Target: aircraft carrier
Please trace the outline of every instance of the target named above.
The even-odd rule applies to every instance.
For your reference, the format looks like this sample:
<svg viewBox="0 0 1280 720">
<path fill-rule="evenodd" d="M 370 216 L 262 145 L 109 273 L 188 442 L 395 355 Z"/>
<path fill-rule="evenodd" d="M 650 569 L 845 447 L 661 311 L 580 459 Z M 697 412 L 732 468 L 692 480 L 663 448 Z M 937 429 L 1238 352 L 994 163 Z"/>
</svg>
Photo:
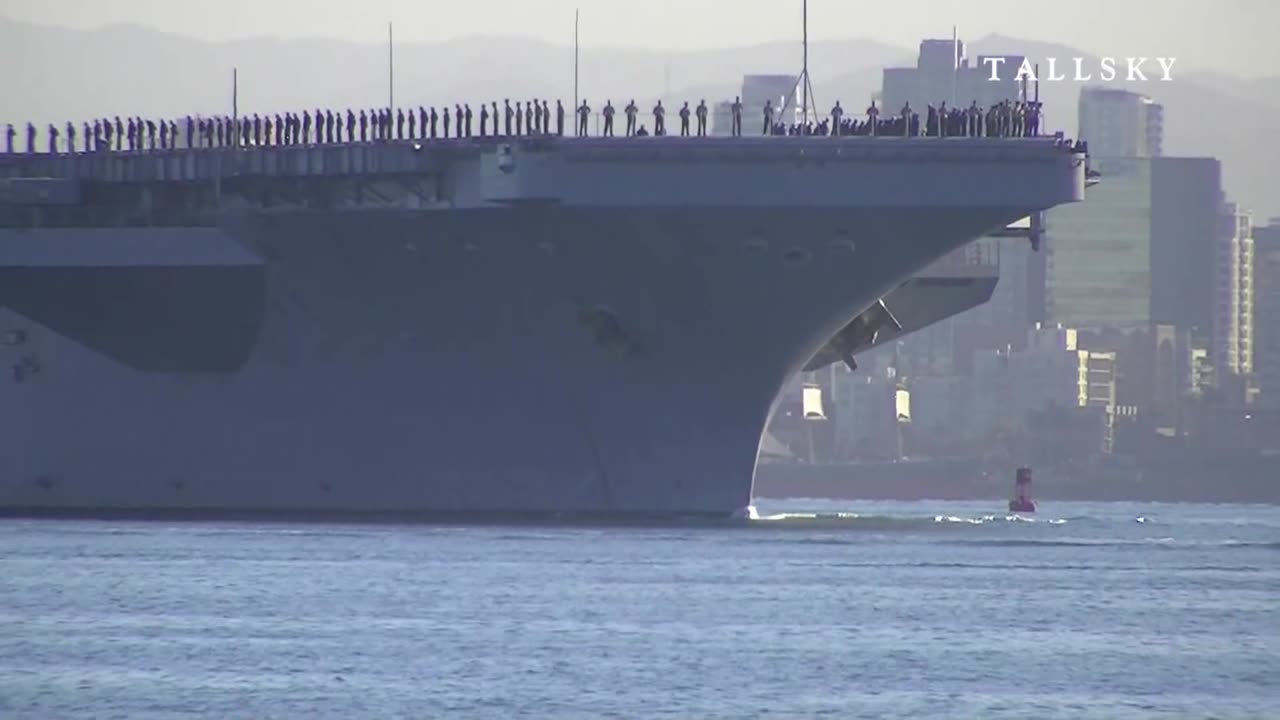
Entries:
<svg viewBox="0 0 1280 720">
<path fill-rule="evenodd" d="M 11 516 L 372 518 L 405 519 L 561 517 L 733 517 L 749 514 L 761 436 L 784 380 L 815 362 L 849 361 L 883 331 L 907 331 L 881 301 L 934 260 L 984 233 L 1032 213 L 1084 198 L 1085 157 L 1051 138 L 536 138 L 0 157 L 0 491 L 0 513 Z"/>
</svg>

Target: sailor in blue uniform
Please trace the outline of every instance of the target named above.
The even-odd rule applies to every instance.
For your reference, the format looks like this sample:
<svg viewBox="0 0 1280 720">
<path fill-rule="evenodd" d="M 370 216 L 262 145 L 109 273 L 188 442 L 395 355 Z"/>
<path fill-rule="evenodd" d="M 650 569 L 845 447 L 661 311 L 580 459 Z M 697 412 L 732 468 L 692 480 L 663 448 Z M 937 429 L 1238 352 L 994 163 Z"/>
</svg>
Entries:
<svg viewBox="0 0 1280 720">
<path fill-rule="evenodd" d="M 638 109 L 633 98 L 624 109 L 626 117 L 626 136 L 630 137 L 634 135 L 636 130 L 636 122 Z"/>
<path fill-rule="evenodd" d="M 613 121 L 615 110 L 611 104 L 611 100 L 607 100 L 606 105 L 603 110 L 604 124 L 603 137 L 609 137 L 613 136 Z"/>
<path fill-rule="evenodd" d="M 581 105 L 577 110 L 578 116 L 578 129 L 577 136 L 584 137 L 588 135 L 588 125 L 590 113 L 591 112 L 586 100 L 584 99 Z"/>
</svg>

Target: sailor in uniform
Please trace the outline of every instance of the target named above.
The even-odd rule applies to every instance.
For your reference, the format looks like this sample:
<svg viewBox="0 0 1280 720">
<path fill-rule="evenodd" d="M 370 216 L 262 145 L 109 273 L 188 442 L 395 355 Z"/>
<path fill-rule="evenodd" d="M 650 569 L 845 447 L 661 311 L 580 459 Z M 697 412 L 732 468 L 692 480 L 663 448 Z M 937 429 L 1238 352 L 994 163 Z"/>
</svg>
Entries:
<svg viewBox="0 0 1280 720">
<path fill-rule="evenodd" d="M 588 120 L 591 112 L 586 100 L 584 99 L 581 105 L 577 110 L 578 116 L 578 130 L 577 135 L 584 138 L 588 133 Z"/>
<path fill-rule="evenodd" d="M 742 113 L 743 107 L 739 97 L 735 95 L 735 100 L 731 106 L 732 122 L 732 128 L 731 135 L 739 138 L 742 134 Z"/>
<path fill-rule="evenodd" d="M 912 136 L 912 119 L 914 114 L 908 101 L 904 105 L 900 113 L 903 124 L 903 133 L 906 138 Z"/>
<path fill-rule="evenodd" d="M 613 137 L 613 120 L 615 111 L 611 104 L 611 100 L 607 100 L 606 105 L 602 111 L 604 119 L 604 128 L 603 137 Z"/>
<path fill-rule="evenodd" d="M 844 113 L 839 101 L 837 101 L 831 112 L 832 124 L 831 135 L 838 136 L 841 132 L 841 124 Z"/>
<path fill-rule="evenodd" d="M 557 102 L 557 136 L 563 137 L 564 133 L 565 110 L 563 106 L 562 101 L 558 99 Z"/>
<path fill-rule="evenodd" d="M 635 135 L 638 109 L 633 98 L 625 108 L 626 120 L 626 136 L 629 137 Z"/>
<path fill-rule="evenodd" d="M 679 116 L 681 120 L 681 136 L 686 138 L 689 134 L 689 129 L 690 109 L 686 100 L 679 112 Z"/>
<path fill-rule="evenodd" d="M 652 112 L 654 119 L 655 130 L 654 131 L 654 136 L 665 136 L 665 110 L 660 99 L 654 108 Z"/>
<path fill-rule="evenodd" d="M 702 99 L 696 109 L 696 114 L 698 126 L 697 133 L 699 137 L 705 136 L 707 132 L 707 121 L 708 109 L 705 103 L 705 99 Z"/>
<path fill-rule="evenodd" d="M 504 136 L 509 137 L 512 135 L 513 114 L 514 112 L 510 104 L 509 99 L 504 99 Z"/>
<path fill-rule="evenodd" d="M 773 128 L 774 109 L 771 103 L 771 100 L 767 100 L 763 110 L 764 125 L 762 135 L 771 135 Z"/>
</svg>

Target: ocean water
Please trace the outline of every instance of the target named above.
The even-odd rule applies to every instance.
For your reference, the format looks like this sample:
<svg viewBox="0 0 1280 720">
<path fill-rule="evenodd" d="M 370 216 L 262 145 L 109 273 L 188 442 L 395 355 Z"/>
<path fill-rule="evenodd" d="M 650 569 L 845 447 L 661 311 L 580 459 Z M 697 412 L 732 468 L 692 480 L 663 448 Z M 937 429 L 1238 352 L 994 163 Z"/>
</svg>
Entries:
<svg viewBox="0 0 1280 720">
<path fill-rule="evenodd" d="M 739 529 L 696 527 L 634 528 L 466 527 L 0 521 L 0 718 L 577 718 L 630 717 L 715 718 L 1280 718 L 1280 508 L 1236 506 L 1050 504 L 1025 521 L 982 503 L 852 504 L 794 501 L 760 507 L 770 518 Z"/>
</svg>

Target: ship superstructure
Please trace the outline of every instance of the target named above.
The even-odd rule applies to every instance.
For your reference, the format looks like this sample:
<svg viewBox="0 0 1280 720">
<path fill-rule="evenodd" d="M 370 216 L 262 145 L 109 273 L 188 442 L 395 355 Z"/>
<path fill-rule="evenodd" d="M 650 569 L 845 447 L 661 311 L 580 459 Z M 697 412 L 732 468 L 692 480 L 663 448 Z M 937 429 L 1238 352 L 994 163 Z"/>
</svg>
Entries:
<svg viewBox="0 0 1280 720">
<path fill-rule="evenodd" d="M 1084 158 L 1051 138 L 764 138 L 473 139 L 446 142 L 184 150 L 148 154 L 0 156 L 0 325 L 0 360 L 13 368 L 0 392 L 0 511 L 10 514 L 429 517 L 478 515 L 731 516 L 749 509 L 757 450 L 780 386 L 840 333 L 932 261 L 993 228 L 1084 195 Z"/>
</svg>

